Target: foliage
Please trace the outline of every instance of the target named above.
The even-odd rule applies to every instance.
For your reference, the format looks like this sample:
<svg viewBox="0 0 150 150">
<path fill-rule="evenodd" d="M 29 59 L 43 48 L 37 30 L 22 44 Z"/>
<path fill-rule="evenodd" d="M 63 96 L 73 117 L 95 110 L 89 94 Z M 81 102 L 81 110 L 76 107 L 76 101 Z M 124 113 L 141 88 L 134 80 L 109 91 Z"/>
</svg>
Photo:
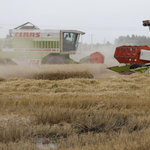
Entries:
<svg viewBox="0 0 150 150">
<path fill-rule="evenodd" d="M 150 38 L 145 36 L 138 36 L 132 35 L 131 38 L 128 34 L 127 36 L 120 36 L 117 40 L 116 38 L 114 44 L 118 46 L 119 45 L 135 45 L 139 46 L 142 45 L 146 45 L 150 46 Z"/>
</svg>

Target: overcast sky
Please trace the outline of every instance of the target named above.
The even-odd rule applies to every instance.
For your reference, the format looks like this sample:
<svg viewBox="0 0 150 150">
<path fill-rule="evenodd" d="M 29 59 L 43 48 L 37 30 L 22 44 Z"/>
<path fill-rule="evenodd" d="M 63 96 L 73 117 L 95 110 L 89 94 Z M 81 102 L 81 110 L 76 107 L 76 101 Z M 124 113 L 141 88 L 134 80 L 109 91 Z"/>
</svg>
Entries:
<svg viewBox="0 0 150 150">
<path fill-rule="evenodd" d="M 115 39 L 122 35 L 124 36 L 133 34 L 143 36 L 149 36 L 149 31 L 147 27 L 142 27 L 142 20 L 150 20 L 150 0 L 0 0 L 0 38 L 5 37 L 8 32 L 8 30 L 27 22 L 31 22 L 37 26 L 42 29 L 67 29 L 80 30 L 87 33 L 83 37 L 83 43 L 90 43 L 92 34 L 93 43 L 103 43 L 107 41 L 113 43 Z"/>
</svg>

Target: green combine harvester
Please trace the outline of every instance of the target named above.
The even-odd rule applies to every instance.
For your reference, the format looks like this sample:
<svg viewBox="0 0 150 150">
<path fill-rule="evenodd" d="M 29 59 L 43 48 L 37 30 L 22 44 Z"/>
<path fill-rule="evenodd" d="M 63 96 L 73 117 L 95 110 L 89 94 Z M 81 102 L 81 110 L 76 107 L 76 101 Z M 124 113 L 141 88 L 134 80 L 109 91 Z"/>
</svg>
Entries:
<svg viewBox="0 0 150 150">
<path fill-rule="evenodd" d="M 80 35 L 84 35 L 85 33 L 80 31 L 74 30 L 64 30 L 44 29 L 42 30 L 33 24 L 29 22 L 26 23 L 15 28 L 9 30 L 9 35 L 4 39 L 0 39 L 0 65 L 31 65 L 52 64 L 65 64 L 80 63 L 84 62 L 93 63 L 103 63 L 104 61 L 104 56 L 98 52 L 92 53 L 88 56 L 85 57 L 78 61 L 78 62 L 70 58 L 71 55 L 75 55 L 78 46 Z"/>
</svg>

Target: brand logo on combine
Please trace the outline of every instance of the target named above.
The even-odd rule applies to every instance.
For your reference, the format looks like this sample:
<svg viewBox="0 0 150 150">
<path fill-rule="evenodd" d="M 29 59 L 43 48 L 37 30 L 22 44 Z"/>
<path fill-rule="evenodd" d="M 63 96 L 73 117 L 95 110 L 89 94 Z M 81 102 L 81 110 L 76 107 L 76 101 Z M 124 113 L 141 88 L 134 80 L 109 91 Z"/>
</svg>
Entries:
<svg viewBox="0 0 150 150">
<path fill-rule="evenodd" d="M 16 32 L 14 36 L 15 37 L 40 37 L 40 33 L 36 33 L 32 32 L 29 33 L 25 32 Z"/>
</svg>

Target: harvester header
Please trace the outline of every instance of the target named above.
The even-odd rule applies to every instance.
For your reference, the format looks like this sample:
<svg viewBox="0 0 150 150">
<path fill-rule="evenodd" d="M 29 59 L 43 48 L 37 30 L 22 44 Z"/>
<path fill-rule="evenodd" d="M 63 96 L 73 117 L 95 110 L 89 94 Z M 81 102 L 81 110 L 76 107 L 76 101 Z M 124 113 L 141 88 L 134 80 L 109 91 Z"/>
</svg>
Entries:
<svg viewBox="0 0 150 150">
<path fill-rule="evenodd" d="M 145 51 L 150 53 L 150 49 L 149 47 L 145 45 L 146 46 L 123 46 L 117 47 L 114 55 L 115 59 L 120 63 L 131 64 L 143 64 L 150 63 L 150 58 L 149 60 L 145 60 L 145 57 L 143 57 L 144 53 L 143 54 L 144 49 Z"/>
<path fill-rule="evenodd" d="M 122 74 L 130 74 L 135 72 L 139 72 L 143 73 L 146 72 L 150 72 L 150 49 L 147 45 L 137 46 L 130 46 L 123 45 L 125 46 L 120 46 L 116 48 L 114 55 L 114 57 L 119 63 L 123 63 L 127 65 L 121 66 L 117 66 L 107 68 L 114 71 L 115 71 Z M 143 26 L 148 26 L 150 29 L 150 20 L 144 20 L 143 22 Z"/>
</svg>

